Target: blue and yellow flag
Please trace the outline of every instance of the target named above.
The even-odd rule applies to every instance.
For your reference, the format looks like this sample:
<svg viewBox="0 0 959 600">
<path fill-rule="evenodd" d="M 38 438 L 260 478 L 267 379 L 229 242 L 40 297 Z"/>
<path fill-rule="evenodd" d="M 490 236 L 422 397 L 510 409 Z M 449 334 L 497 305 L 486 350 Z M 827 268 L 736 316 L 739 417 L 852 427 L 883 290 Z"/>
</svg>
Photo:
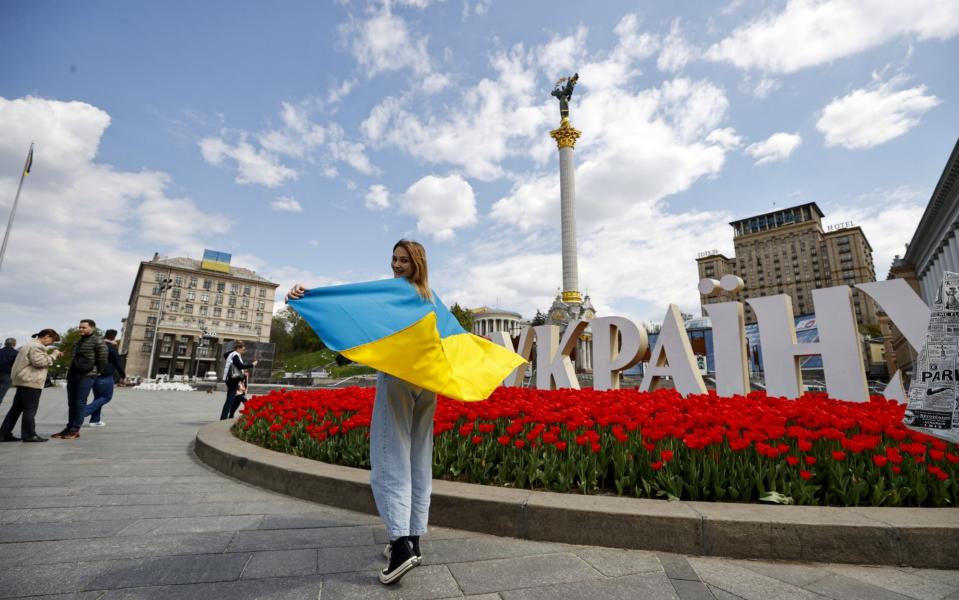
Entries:
<svg viewBox="0 0 959 600">
<path fill-rule="evenodd" d="M 435 294 L 433 303 L 423 299 L 405 278 L 394 278 L 369 282 L 311 289 L 299 300 L 291 300 L 290 304 L 309 324 L 328 347 L 350 359 L 447 397 L 463 401 L 485 400 L 507 376 L 525 361 L 514 352 L 465 331 L 458 321 Z"/>
</svg>

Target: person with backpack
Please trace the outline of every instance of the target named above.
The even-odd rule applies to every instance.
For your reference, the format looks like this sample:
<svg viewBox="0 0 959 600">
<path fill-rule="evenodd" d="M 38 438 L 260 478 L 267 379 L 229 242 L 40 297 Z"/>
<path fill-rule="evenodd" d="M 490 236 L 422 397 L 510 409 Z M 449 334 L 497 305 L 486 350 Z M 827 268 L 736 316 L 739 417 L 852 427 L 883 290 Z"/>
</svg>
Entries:
<svg viewBox="0 0 959 600">
<path fill-rule="evenodd" d="M 50 437 L 66 440 L 72 440 L 80 437 L 80 430 L 83 424 L 87 399 L 99 374 L 108 368 L 108 351 L 105 343 L 96 333 L 96 323 L 91 319 L 82 319 L 78 326 L 80 338 L 73 348 L 73 354 L 67 377 L 68 413 L 68 422 L 64 429 Z"/>
<path fill-rule="evenodd" d="M 11 373 L 13 364 L 18 354 L 16 347 L 16 338 L 6 338 L 3 348 L 0 348 L 0 404 L 12 384 L 12 375 Z"/>
</svg>

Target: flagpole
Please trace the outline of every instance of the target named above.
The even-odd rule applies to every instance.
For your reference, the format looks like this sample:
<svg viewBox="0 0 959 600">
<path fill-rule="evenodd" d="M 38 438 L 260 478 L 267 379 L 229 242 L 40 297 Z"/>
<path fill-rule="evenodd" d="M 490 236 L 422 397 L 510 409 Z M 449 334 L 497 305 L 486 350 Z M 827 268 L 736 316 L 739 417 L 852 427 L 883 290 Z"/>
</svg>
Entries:
<svg viewBox="0 0 959 600">
<path fill-rule="evenodd" d="M 0 250 L 0 268 L 2 268 L 3 261 L 5 254 L 20 195 L 24 179 L 29 172 L 32 164 L 33 148 L 34 145 L 32 141 L 24 167 L 22 171 L 20 180 L 14 202 L 9 216 L 8 223 Z"/>
</svg>

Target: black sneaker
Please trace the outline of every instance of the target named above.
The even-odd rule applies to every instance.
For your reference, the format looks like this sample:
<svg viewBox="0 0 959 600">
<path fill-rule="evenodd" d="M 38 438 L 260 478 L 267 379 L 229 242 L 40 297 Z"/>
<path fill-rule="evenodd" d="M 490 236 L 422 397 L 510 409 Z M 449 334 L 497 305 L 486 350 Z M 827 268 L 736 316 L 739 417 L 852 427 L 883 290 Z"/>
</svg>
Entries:
<svg viewBox="0 0 959 600">
<path fill-rule="evenodd" d="M 414 566 L 419 566 L 422 562 L 422 554 L 419 545 L 419 536 L 408 536 L 412 546 L 412 550 L 415 557 L 414 562 Z M 383 553 L 384 557 L 389 561 L 391 554 L 391 544 L 388 543 L 384 548 Z"/>
<path fill-rule="evenodd" d="M 416 558 L 413 553 L 411 544 L 408 537 L 401 537 L 391 542 L 389 563 L 386 569 L 382 570 L 379 575 L 379 579 L 382 584 L 389 585 L 398 582 L 402 577 L 414 567 Z"/>
</svg>

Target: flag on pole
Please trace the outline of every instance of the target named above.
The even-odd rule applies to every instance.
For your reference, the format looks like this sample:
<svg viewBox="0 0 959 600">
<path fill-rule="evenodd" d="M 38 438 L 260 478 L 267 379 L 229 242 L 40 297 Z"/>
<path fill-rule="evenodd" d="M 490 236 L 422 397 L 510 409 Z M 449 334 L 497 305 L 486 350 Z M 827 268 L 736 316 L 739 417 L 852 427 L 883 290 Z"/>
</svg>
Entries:
<svg viewBox="0 0 959 600">
<path fill-rule="evenodd" d="M 23 173 L 23 175 L 29 174 L 31 170 L 33 159 L 33 145 L 31 144 L 28 154 Z"/>
<path fill-rule="evenodd" d="M 392 375 L 409 383 L 460 401 L 477 401 L 486 399 L 512 371 L 525 362 L 519 355 L 488 340 L 466 332 L 455 317 L 435 294 L 433 303 L 422 298 L 408 281 L 401 277 L 369 282 L 311 289 L 300 299 L 290 301 L 290 306 L 304 318 L 329 348 L 354 361 Z"/>
</svg>

